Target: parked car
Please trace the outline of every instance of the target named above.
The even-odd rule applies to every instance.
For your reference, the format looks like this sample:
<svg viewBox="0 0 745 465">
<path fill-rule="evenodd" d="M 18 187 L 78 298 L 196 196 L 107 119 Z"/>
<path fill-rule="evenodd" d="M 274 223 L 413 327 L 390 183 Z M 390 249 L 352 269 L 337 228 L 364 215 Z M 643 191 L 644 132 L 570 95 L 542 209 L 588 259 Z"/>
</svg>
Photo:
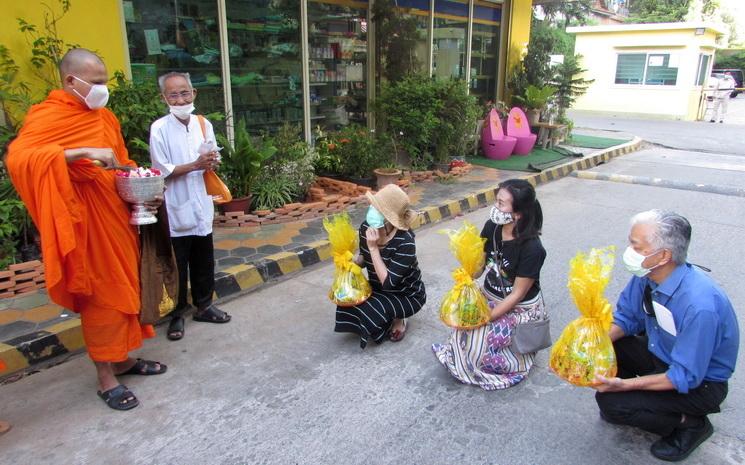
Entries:
<svg viewBox="0 0 745 465">
<path fill-rule="evenodd" d="M 723 74 L 732 77 L 736 83 L 735 88 L 743 88 L 743 84 L 744 78 L 743 70 L 739 69 L 713 69 L 711 74 Z M 735 98 L 742 91 L 735 89 L 730 95 L 731 98 Z"/>
</svg>

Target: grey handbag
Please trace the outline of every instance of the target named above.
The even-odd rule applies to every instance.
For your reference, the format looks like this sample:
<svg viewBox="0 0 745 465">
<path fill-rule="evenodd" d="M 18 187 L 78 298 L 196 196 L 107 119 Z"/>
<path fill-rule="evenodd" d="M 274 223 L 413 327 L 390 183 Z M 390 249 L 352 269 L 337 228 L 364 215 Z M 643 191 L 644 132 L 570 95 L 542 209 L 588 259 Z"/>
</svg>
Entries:
<svg viewBox="0 0 745 465">
<path fill-rule="evenodd" d="M 519 353 L 524 354 L 535 352 L 550 347 L 552 343 L 550 332 L 550 320 L 546 314 L 544 308 L 544 318 L 539 320 L 531 321 L 517 325 L 512 333 L 512 340 L 511 347 Z"/>
<path fill-rule="evenodd" d="M 521 354 L 532 353 L 550 347 L 552 343 L 550 332 L 550 319 L 546 312 L 542 291 L 541 292 L 541 299 L 543 303 L 543 319 L 518 324 L 514 329 L 511 336 L 511 348 Z M 497 273 L 503 292 L 507 289 L 502 280 L 501 274 L 497 269 Z"/>
</svg>

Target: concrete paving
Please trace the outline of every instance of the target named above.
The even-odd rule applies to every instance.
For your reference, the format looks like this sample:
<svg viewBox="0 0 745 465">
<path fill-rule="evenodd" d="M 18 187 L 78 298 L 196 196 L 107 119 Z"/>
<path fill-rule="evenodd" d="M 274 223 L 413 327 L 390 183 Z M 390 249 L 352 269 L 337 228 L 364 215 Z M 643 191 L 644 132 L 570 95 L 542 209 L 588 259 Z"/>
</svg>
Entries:
<svg viewBox="0 0 745 465">
<path fill-rule="evenodd" d="M 572 387 L 547 371 L 547 352 L 540 353 L 529 379 L 512 389 L 495 393 L 457 384 L 434 359 L 429 344 L 446 339 L 449 330 L 436 318 L 439 300 L 452 284 L 450 273 L 455 264 L 440 229 L 460 225 L 458 218 L 421 231 L 417 237 L 418 252 L 430 301 L 411 321 L 408 336 L 400 343 L 373 344 L 361 352 L 356 336 L 333 334 L 334 308 L 324 296 L 334 268 L 329 264 L 319 265 L 291 279 L 231 301 L 223 307 L 235 316 L 229 325 L 187 324 L 185 340 L 174 343 L 158 337 L 137 354 L 169 363 L 168 374 L 151 378 L 136 377 L 125 380 L 143 404 L 131 412 L 112 412 L 95 395 L 94 369 L 83 356 L 0 388 L 1 417 L 14 423 L 14 429 L 0 438 L 0 464 L 371 464 L 375 465 L 422 464 L 657 464 L 648 451 L 651 435 L 600 421 L 591 389 Z M 612 244 L 624 249 L 630 215 L 652 207 L 675 209 L 688 217 L 695 227 L 690 260 L 713 268 L 712 276 L 724 284 L 743 322 L 745 292 L 740 279 L 744 274 L 745 205 L 741 198 L 610 182 L 566 178 L 538 188 L 545 215 L 544 243 L 549 254 L 541 276 L 555 338 L 577 314 L 566 289 L 567 262 L 579 250 Z M 742 464 L 745 458 L 743 350 L 721 414 L 710 417 L 717 432 L 686 461 L 690 464 Z M 629 276 L 617 263 L 607 294 L 613 301 Z M 484 208 L 464 217 L 481 226 L 489 213 Z M 648 175 L 662 176 L 670 166 L 651 163 Z M 702 170 L 700 182 L 709 182 L 708 171 Z M 616 160 L 600 169 L 624 166 Z"/>
<path fill-rule="evenodd" d="M 692 150 L 720 154 L 745 155 L 745 146 L 742 142 L 742 136 L 745 132 L 745 95 L 741 94 L 736 99 L 730 99 L 728 112 L 724 119 L 724 124 L 717 123 L 661 120 L 637 118 L 619 114 L 601 114 L 569 110 L 568 115 L 575 123 L 575 128 L 580 129 L 588 128 L 608 130 L 637 135 L 647 141 L 670 148 L 685 150 Z"/>
</svg>

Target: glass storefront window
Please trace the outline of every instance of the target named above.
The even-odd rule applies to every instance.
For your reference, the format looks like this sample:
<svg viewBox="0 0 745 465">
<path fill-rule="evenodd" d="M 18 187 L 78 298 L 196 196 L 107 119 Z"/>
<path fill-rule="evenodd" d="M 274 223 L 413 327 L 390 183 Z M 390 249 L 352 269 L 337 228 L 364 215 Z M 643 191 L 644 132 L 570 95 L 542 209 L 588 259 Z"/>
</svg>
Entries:
<svg viewBox="0 0 745 465">
<path fill-rule="evenodd" d="M 353 123 L 367 125 L 367 69 L 368 47 L 367 20 L 367 3 L 343 0 L 309 0 L 308 5 L 309 49 L 309 76 L 311 115 L 311 125 L 333 130 Z"/>
<path fill-rule="evenodd" d="M 232 102 L 235 122 L 244 119 L 250 132 L 273 131 L 285 123 L 301 125 L 303 120 L 302 67 L 299 2 L 291 0 L 282 0 L 271 2 L 264 0 L 226 0 L 228 53 L 230 64 Z"/>
<path fill-rule="evenodd" d="M 501 15 L 502 11 L 501 2 L 493 1 L 474 0 L 471 53 L 470 88 L 470 93 L 478 98 L 481 103 L 496 100 L 497 88 Z"/>
<path fill-rule="evenodd" d="M 199 91 L 195 105 L 199 113 L 207 113 L 217 111 L 224 112 L 224 97 L 221 75 L 221 63 L 217 3 L 213 0 L 180 0 L 176 2 L 168 0 L 132 0 L 123 2 L 131 67 L 134 82 L 155 82 L 158 76 L 171 71 L 189 72 L 193 85 Z"/>
<path fill-rule="evenodd" d="M 478 98 L 481 103 L 491 100 L 494 101 L 496 97 L 496 88 L 499 40 L 499 26 L 474 23 L 472 37 L 472 44 L 470 86 L 470 93 Z"/>
<path fill-rule="evenodd" d="M 416 21 L 418 36 L 416 40 L 416 44 L 412 53 L 416 59 L 418 66 L 416 71 L 426 73 L 428 65 L 428 56 L 429 50 L 428 43 L 429 11 L 413 10 L 409 10 L 409 13 L 402 15 L 408 17 L 412 17 Z"/>
<path fill-rule="evenodd" d="M 435 0 L 435 12 L 432 49 L 433 57 L 433 72 L 434 76 L 447 78 L 451 77 L 462 78 L 466 77 L 465 60 L 465 48 L 467 39 L 468 3 L 444 0 Z"/>
</svg>

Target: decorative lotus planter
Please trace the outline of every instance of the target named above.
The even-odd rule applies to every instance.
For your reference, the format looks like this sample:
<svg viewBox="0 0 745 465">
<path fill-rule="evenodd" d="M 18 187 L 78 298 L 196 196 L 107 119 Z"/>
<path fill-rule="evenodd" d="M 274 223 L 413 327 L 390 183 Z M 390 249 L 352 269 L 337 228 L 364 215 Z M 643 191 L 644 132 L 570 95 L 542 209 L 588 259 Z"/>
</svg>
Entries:
<svg viewBox="0 0 745 465">
<path fill-rule="evenodd" d="M 133 225 L 143 225 L 152 224 L 157 222 L 157 218 L 144 204 L 153 200 L 157 197 L 163 195 L 164 189 L 164 178 L 158 169 L 152 169 L 139 168 L 129 171 L 118 171 L 116 174 L 116 184 L 117 190 L 121 198 L 127 202 L 133 205 L 129 223 Z"/>
</svg>

